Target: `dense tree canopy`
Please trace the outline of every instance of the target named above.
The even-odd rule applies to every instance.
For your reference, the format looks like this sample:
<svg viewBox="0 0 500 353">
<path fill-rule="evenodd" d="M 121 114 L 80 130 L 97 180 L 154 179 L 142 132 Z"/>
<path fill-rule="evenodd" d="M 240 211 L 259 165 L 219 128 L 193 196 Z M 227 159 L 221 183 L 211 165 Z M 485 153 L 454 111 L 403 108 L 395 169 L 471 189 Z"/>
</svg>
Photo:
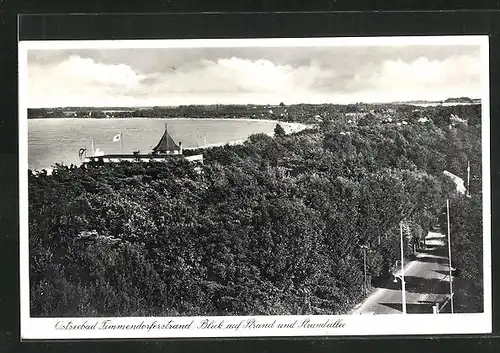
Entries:
<svg viewBox="0 0 500 353">
<path fill-rule="evenodd" d="M 467 311 L 470 295 L 480 296 L 473 308 L 482 303 L 481 269 L 482 257 L 481 201 L 481 139 L 479 126 L 469 124 L 450 126 L 442 122 L 449 113 L 436 109 L 429 122 L 420 124 L 405 105 L 392 115 L 407 120 L 407 124 L 386 124 L 372 115 L 360 125 L 350 123 L 343 118 L 349 107 L 325 112 L 336 119 L 326 119 L 317 127 L 289 135 L 281 134 L 276 139 L 262 134 L 253 135 L 242 145 L 216 147 L 204 150 L 205 163 L 202 174 L 196 173 L 193 165 L 181 159 L 173 159 L 166 163 L 121 163 L 74 168 L 58 165 L 51 174 L 29 171 L 30 263 L 31 311 L 33 316 L 140 315 L 238 315 L 344 313 L 363 297 L 363 257 L 361 245 L 369 245 L 368 258 L 369 277 L 388 275 L 399 256 L 399 222 L 405 220 L 406 255 L 410 255 L 412 243 L 420 240 L 438 220 L 447 196 L 455 203 L 453 242 L 456 266 L 466 269 L 457 285 L 463 311 Z M 471 199 L 454 196 L 454 185 L 441 174 L 446 169 L 465 179 L 468 160 L 471 164 Z M 308 107 L 295 106 L 295 110 L 309 115 Z"/>
</svg>

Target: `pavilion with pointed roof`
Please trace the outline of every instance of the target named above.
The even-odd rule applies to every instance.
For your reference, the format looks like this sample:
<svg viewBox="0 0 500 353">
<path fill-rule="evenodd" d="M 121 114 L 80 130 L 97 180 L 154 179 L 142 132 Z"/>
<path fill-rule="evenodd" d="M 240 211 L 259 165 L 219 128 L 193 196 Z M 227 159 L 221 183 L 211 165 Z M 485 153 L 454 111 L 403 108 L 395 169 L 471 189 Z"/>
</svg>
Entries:
<svg viewBox="0 0 500 353">
<path fill-rule="evenodd" d="M 92 162 L 107 163 L 118 163 L 122 161 L 137 162 L 166 161 L 171 158 L 183 158 L 190 162 L 203 164 L 203 154 L 183 156 L 183 151 L 182 142 L 175 143 L 174 139 L 169 135 L 167 124 L 165 124 L 165 130 L 160 140 L 150 153 L 145 154 L 141 154 L 140 151 L 136 151 L 131 154 L 107 154 L 101 153 L 91 156 L 83 156 L 83 164 L 94 163 Z M 201 171 L 201 169 L 197 166 L 197 170 Z"/>
<path fill-rule="evenodd" d="M 182 147 L 181 143 L 177 144 L 175 142 L 172 137 L 168 134 L 168 127 L 166 123 L 165 125 L 165 130 L 163 135 L 158 143 L 153 149 L 153 153 L 156 154 L 182 154 Z"/>
</svg>

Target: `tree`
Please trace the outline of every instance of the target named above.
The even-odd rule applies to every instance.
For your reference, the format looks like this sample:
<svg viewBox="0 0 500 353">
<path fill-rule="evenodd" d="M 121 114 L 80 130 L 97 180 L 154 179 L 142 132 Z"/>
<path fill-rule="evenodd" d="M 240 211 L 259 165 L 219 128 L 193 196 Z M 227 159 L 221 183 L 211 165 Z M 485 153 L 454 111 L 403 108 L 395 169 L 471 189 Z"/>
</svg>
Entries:
<svg viewBox="0 0 500 353">
<path fill-rule="evenodd" d="M 276 124 L 276 126 L 274 130 L 274 136 L 279 137 L 281 137 L 286 135 L 286 133 L 284 129 L 280 124 Z"/>
<path fill-rule="evenodd" d="M 461 195 L 456 195 L 450 199 L 450 224 L 452 255 L 452 264 L 457 270 L 454 281 L 455 301 L 455 310 L 458 312 L 479 312 L 483 311 L 483 265 L 482 200 L 481 195 L 474 195 L 470 198 L 466 198 Z M 442 211 L 441 224 L 442 232 L 446 234 L 447 230 L 446 207 Z"/>
<path fill-rule="evenodd" d="M 358 125 L 361 126 L 368 126 L 376 123 L 375 116 L 370 112 L 362 116 L 358 121 Z"/>
</svg>

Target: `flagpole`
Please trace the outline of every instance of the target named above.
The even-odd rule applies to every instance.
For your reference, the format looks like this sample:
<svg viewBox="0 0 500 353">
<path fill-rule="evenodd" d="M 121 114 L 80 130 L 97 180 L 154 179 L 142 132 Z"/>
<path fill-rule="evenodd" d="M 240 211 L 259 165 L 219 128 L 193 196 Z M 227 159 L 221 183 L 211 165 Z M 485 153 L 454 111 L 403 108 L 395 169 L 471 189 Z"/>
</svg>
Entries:
<svg viewBox="0 0 500 353">
<path fill-rule="evenodd" d="M 92 152 L 92 156 L 95 156 L 95 143 L 93 137 L 91 137 L 91 142 Z"/>
<path fill-rule="evenodd" d="M 120 153 L 123 153 L 123 138 L 121 130 L 120 133 Z"/>
<path fill-rule="evenodd" d="M 451 244 L 450 229 L 450 225 L 449 204 L 449 199 L 447 199 L 447 221 L 448 241 L 448 245 L 449 265 L 449 275 L 450 293 L 450 297 L 451 313 L 454 313 L 453 292 L 452 281 L 452 273 L 451 252 Z"/>
</svg>

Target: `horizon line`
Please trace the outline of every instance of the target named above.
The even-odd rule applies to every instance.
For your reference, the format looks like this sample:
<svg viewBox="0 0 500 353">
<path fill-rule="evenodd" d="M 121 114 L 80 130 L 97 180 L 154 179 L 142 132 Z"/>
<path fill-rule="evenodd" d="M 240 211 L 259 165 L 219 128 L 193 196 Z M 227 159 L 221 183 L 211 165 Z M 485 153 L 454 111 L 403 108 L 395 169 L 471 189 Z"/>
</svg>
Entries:
<svg viewBox="0 0 500 353">
<path fill-rule="evenodd" d="M 313 103 L 304 102 L 287 104 L 283 102 L 278 103 L 221 103 L 201 104 L 197 103 L 173 105 L 129 105 L 77 105 L 57 106 L 43 107 L 27 107 L 27 109 L 56 109 L 79 108 L 93 108 L 97 109 L 110 108 L 156 108 L 154 107 L 163 108 L 174 108 L 190 106 L 279 106 L 283 103 L 286 108 L 286 106 L 303 105 L 350 105 L 365 104 L 369 105 L 388 104 L 402 104 L 421 103 L 447 103 L 446 100 L 453 99 L 451 100 L 460 99 L 469 99 L 473 101 L 482 101 L 483 99 L 479 97 L 474 98 L 463 96 L 465 97 L 451 97 L 435 100 L 423 99 L 403 100 L 399 100 L 384 102 L 378 101 L 370 102 L 364 101 L 337 103 L 333 102 Z M 458 102 L 449 102 L 453 104 Z"/>
</svg>

